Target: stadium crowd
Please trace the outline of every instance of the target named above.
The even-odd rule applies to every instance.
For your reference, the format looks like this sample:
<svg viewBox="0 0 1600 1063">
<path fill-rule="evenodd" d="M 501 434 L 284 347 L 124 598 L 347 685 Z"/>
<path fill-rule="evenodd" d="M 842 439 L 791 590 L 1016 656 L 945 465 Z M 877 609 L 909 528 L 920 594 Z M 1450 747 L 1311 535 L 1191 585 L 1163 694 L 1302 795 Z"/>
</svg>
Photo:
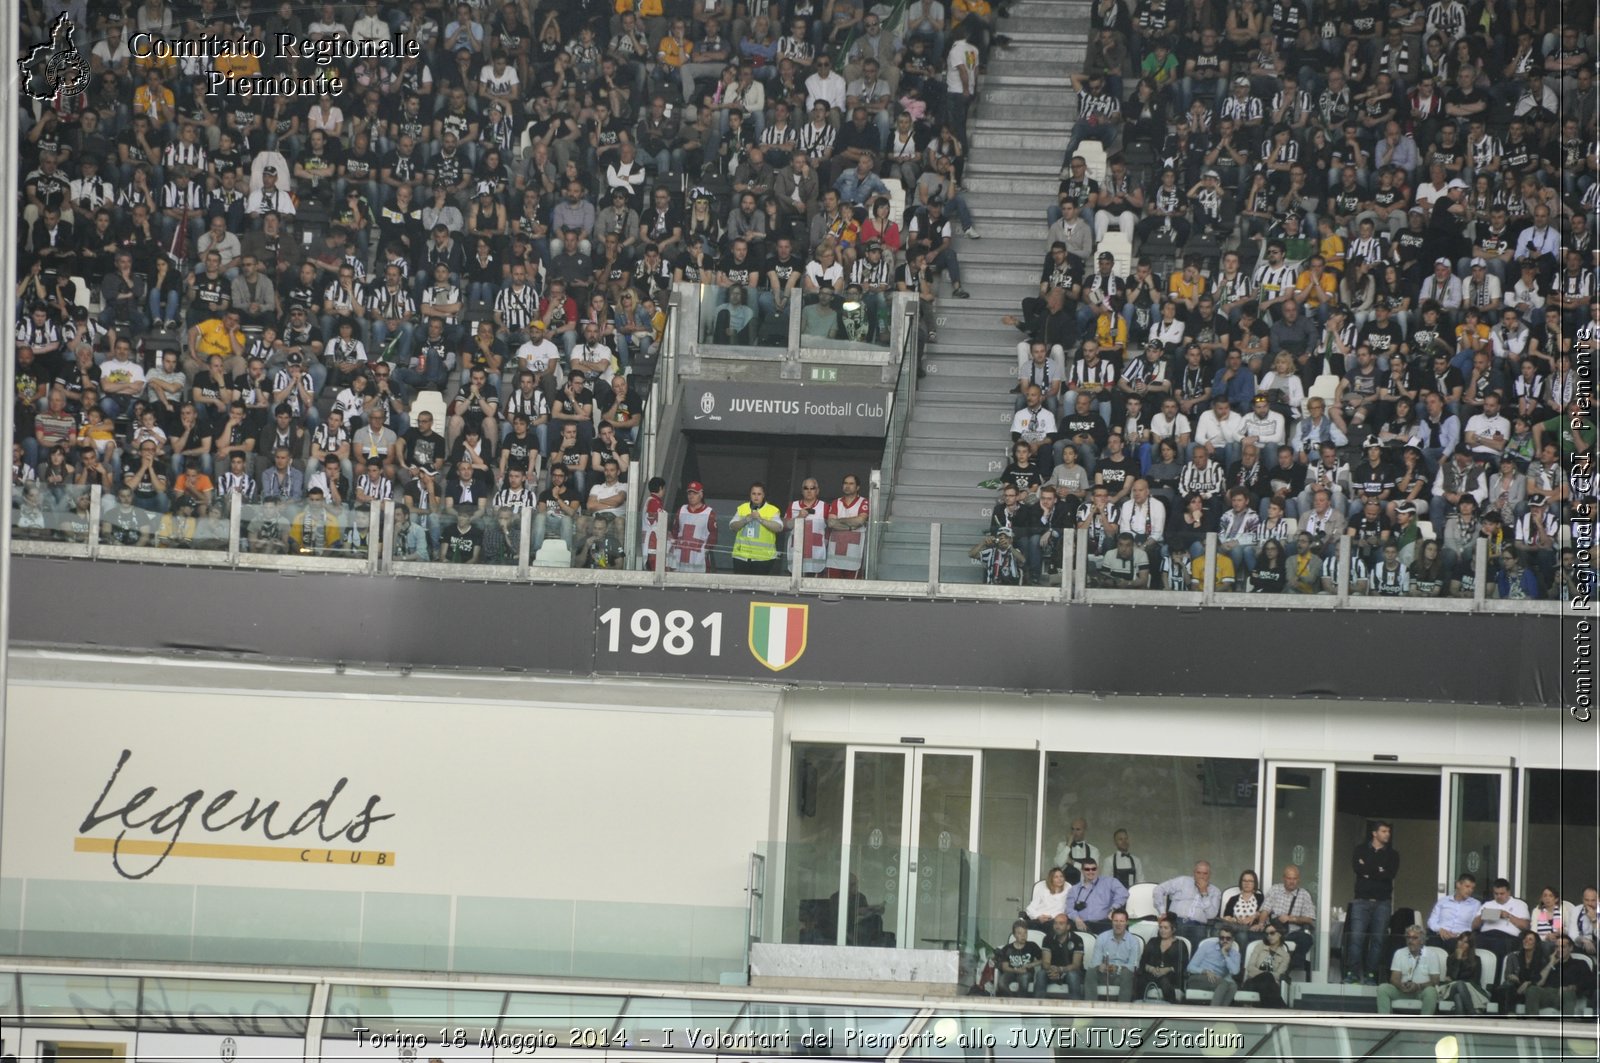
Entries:
<svg viewBox="0 0 1600 1063">
<path fill-rule="evenodd" d="M 790 301 L 801 302 L 808 335 L 875 339 L 889 290 L 911 290 L 932 302 L 936 272 L 960 286 L 951 221 L 966 110 L 997 16 L 986 0 L 920 4 L 890 33 L 885 8 L 851 0 L 768 3 L 554 0 L 441 4 L 379 0 L 313 5 L 33 0 L 23 5 L 24 47 L 52 45 L 57 16 L 66 13 L 88 74 L 85 91 L 44 93 L 21 106 L 21 231 L 14 473 L 19 535 L 83 540 L 98 520 L 103 542 L 180 548 L 225 545 L 231 494 L 246 502 L 241 550 L 365 555 L 382 526 L 372 507 L 396 500 L 395 557 L 504 564 L 518 556 L 521 509 L 536 507 L 532 556 L 559 539 L 576 564 L 618 564 L 627 513 L 642 501 L 629 469 L 663 334 L 668 286 L 679 280 L 703 285 L 702 311 L 717 342 L 782 343 Z M 214 71 L 238 79 L 336 74 L 342 95 L 208 94 Z M 330 65 L 274 56 L 278 34 L 350 44 Z M 154 43 L 205 39 L 260 43 L 268 54 L 174 55 Z M 891 218 L 889 179 L 900 183 L 914 210 Z M 376 55 L 393 38 L 417 43 L 418 55 Z M 104 492 L 99 515 L 83 496 L 95 484 Z"/>
<path fill-rule="evenodd" d="M 1594 393 L 1600 144 L 1596 130 L 1596 17 L 1592 6 L 1486 0 L 1232 0 L 1095 0 L 1074 128 L 1048 222 L 1038 286 L 1002 324 L 1019 329 L 1012 450 L 979 558 L 989 580 L 1038 582 L 1058 578 L 1065 530 L 1088 528 L 1090 585 L 1315 594 L 1338 588 L 1340 540 L 1349 540 L 1351 594 L 1472 597 L 1477 544 L 1488 546 L 1488 597 L 1561 598 L 1596 578 L 1592 540 L 1564 535 L 1569 519 L 1594 502 L 1593 420 L 1573 431 L 1574 396 Z M 1207 573 L 1206 534 L 1219 536 L 1213 572 Z"/>
<path fill-rule="evenodd" d="M 1450 893 L 1407 907 L 1394 888 L 1400 864 L 1391 823 L 1375 820 L 1347 858 L 1354 884 L 1337 938 L 1318 927 L 1318 902 L 1292 863 L 1270 884 L 1253 870 L 1242 870 L 1232 888 L 1217 885 L 1210 862 L 1197 859 L 1191 873 L 1156 882 L 1144 881 L 1126 829 L 1114 832 L 1114 847 L 1103 852 L 1087 840 L 1085 820 L 1078 818 L 1011 929 L 1010 940 L 995 948 L 976 988 L 1005 996 L 1044 996 L 1283 1008 L 1291 1001 L 1290 973 L 1301 969 L 1309 976 L 1319 954 L 1331 970 L 1337 963 L 1343 985 L 1369 987 L 1379 1013 L 1390 1013 L 1398 1001 L 1429 1016 L 1442 1005 L 1460 1015 L 1539 1015 L 1547 1008 L 1568 1016 L 1595 1006 L 1599 891 L 1589 885 L 1577 902 L 1565 901 L 1554 887 L 1544 886 L 1533 902 L 1517 898 L 1505 878 L 1482 882 L 1470 871 L 1459 874 Z"/>
</svg>

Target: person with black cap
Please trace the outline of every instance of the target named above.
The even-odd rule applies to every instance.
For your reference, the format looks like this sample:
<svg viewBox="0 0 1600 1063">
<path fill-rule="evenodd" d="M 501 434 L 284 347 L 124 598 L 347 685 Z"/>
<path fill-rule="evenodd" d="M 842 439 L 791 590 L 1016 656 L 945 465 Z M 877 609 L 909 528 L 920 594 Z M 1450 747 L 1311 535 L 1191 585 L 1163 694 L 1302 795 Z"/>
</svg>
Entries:
<svg viewBox="0 0 1600 1063">
<path fill-rule="evenodd" d="M 269 164 L 263 167 L 260 186 L 252 192 L 247 201 L 246 214 L 257 217 L 270 213 L 294 215 L 296 211 L 295 205 L 289 192 L 280 187 L 278 167 Z"/>
<path fill-rule="evenodd" d="M 1528 496 L 1526 512 L 1516 519 L 1512 538 L 1516 552 L 1526 566 L 1536 573 L 1541 588 L 1548 587 L 1553 579 L 1559 523 L 1555 513 L 1548 505 L 1546 495 L 1536 493 Z"/>
<path fill-rule="evenodd" d="M 1433 482 L 1430 503 L 1430 518 L 1435 528 L 1442 528 L 1447 514 L 1459 505 L 1464 497 L 1472 496 L 1475 506 L 1481 506 L 1487 498 L 1487 485 L 1483 467 L 1474 461 L 1471 447 L 1464 442 L 1456 446 L 1449 461 L 1442 462 Z"/>
</svg>

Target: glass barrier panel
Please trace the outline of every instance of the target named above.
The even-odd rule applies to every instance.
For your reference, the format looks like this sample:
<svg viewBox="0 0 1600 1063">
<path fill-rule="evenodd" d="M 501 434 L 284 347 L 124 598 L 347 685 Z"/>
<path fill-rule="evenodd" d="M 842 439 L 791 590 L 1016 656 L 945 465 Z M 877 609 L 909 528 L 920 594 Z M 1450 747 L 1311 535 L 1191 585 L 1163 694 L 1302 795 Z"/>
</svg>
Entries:
<svg viewBox="0 0 1600 1063">
<path fill-rule="evenodd" d="M 501 1016 L 506 994 L 498 991 L 347 985 L 333 985 L 329 993 L 324 1036 L 331 1039 L 355 1039 L 358 1029 L 436 1036 L 441 1027 L 493 1028 Z"/>
<path fill-rule="evenodd" d="M 853 286 L 842 293 L 823 289 L 804 295 L 801 312 L 800 343 L 802 348 L 826 349 L 887 350 L 892 334 L 889 293 L 882 291 L 862 291 Z"/>
<path fill-rule="evenodd" d="M 140 1025 L 142 1030 L 181 1033 L 300 1037 L 306 1034 L 313 989 L 310 984 L 161 978 L 145 978 L 140 999 Z"/>
<path fill-rule="evenodd" d="M 372 514 L 366 506 L 350 506 L 317 497 L 306 499 L 279 499 L 252 500 L 242 503 L 239 531 L 240 551 L 253 556 L 284 556 L 286 567 L 293 567 L 293 557 L 337 558 L 361 560 L 368 556 L 369 537 L 374 531 Z M 225 507 L 220 517 L 225 539 L 228 516 Z"/>
<path fill-rule="evenodd" d="M 139 993 L 139 978 L 84 974 L 23 974 L 21 978 L 22 1006 L 18 1010 L 34 1025 L 42 1026 L 132 1030 L 136 1028 Z"/>
<path fill-rule="evenodd" d="M 506 1011 L 499 1028 L 501 1032 L 513 1035 L 541 1034 L 555 1037 L 561 1047 L 584 1047 L 570 1045 L 573 1029 L 600 1031 L 613 1029 L 626 999 L 616 996 L 574 994 L 511 993 L 507 1002 Z"/>
<path fill-rule="evenodd" d="M 939 577 L 940 583 L 1025 586 L 1060 585 L 1060 544 L 1055 535 L 1047 542 L 1038 530 L 1018 526 L 1009 534 L 992 529 L 988 520 L 958 519 L 940 523 Z"/>
<path fill-rule="evenodd" d="M 33 481 L 23 485 L 13 493 L 12 532 L 15 541 L 31 542 L 88 543 L 94 519 L 90 487 L 68 484 L 49 485 Z"/>
<path fill-rule="evenodd" d="M 752 268 L 749 283 L 697 284 L 698 316 L 697 338 L 703 345 L 737 347 L 787 347 L 789 298 L 780 303 L 770 287 L 760 286 L 758 269 Z"/>
</svg>

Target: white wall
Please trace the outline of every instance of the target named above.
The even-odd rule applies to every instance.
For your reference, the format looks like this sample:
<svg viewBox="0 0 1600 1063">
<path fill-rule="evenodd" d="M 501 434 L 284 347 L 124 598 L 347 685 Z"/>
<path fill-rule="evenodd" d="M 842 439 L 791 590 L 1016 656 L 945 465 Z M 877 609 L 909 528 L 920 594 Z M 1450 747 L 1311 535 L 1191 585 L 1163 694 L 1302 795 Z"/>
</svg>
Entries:
<svg viewBox="0 0 1600 1063">
<path fill-rule="evenodd" d="M 1376 754 L 1396 754 L 1403 760 L 1448 763 L 1455 758 L 1594 771 L 1600 764 L 1593 728 L 1569 724 L 1558 710 L 1405 703 L 1111 697 L 839 690 L 791 692 L 785 701 L 783 727 L 791 738 L 895 743 L 903 736 L 924 737 L 929 745 L 1038 748 L 1189 756 L 1254 757 L 1263 752 L 1321 759 L 1334 752 L 1367 762 Z M 1149 666 L 1131 646 L 1129 668 Z"/>
</svg>

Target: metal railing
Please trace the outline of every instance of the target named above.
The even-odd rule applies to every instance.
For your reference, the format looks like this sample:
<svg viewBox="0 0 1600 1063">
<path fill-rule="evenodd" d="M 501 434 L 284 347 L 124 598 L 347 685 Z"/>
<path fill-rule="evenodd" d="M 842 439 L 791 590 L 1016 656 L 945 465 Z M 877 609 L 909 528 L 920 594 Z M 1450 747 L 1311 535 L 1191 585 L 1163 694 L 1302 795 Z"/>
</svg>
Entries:
<svg viewBox="0 0 1600 1063">
<path fill-rule="evenodd" d="M 869 489 L 869 511 L 875 524 L 887 517 L 885 508 L 892 497 L 898 478 L 907 429 L 917 390 L 917 325 L 915 317 L 920 308 L 903 304 L 898 308 L 906 317 L 900 324 L 898 380 L 892 398 L 883 454 L 880 467 L 872 471 Z M 869 579 L 876 575 L 884 536 L 870 533 L 867 543 L 866 573 Z"/>
</svg>

